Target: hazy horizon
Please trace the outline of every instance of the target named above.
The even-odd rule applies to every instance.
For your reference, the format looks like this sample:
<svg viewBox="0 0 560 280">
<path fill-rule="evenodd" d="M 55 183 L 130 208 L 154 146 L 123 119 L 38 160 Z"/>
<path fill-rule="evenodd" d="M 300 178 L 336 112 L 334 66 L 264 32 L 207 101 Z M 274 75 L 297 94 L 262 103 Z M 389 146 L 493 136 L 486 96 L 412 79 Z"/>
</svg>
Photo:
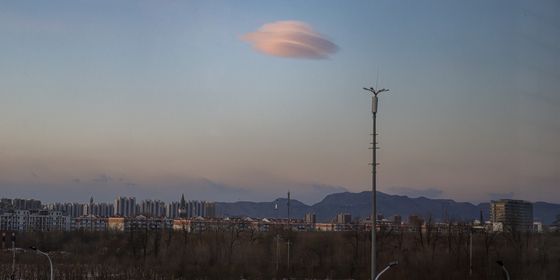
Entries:
<svg viewBox="0 0 560 280">
<path fill-rule="evenodd" d="M 543 1 L 536 5 L 519 1 L 438 2 L 437 6 L 413 1 L 324 1 L 240 2 L 216 1 L 100 1 L 6 2 L 0 12 L 0 36 L 2 40 L 0 77 L 0 189 L 4 197 L 36 197 L 45 201 L 85 201 L 92 195 L 102 201 L 119 194 L 168 200 L 183 193 L 191 198 L 218 201 L 249 200 L 270 201 L 290 191 L 302 202 L 318 201 L 326 194 L 341 191 L 369 191 L 371 126 L 370 99 L 362 87 L 377 86 L 392 90 L 381 98 L 378 120 L 379 146 L 378 191 L 477 202 L 498 198 L 509 198 L 560 203 L 560 119 L 558 115 L 560 103 L 560 18 L 555 15 L 560 5 L 554 1 Z"/>
<path fill-rule="evenodd" d="M 286 186 L 276 186 L 277 194 L 270 194 L 254 192 L 242 187 L 231 186 L 212 181 L 204 178 L 191 179 L 188 188 L 183 185 L 169 186 L 164 193 L 158 192 L 156 188 L 138 188 L 134 186 L 120 193 L 111 193 L 106 189 L 91 191 L 87 194 L 83 189 L 70 193 L 65 193 L 65 199 L 61 199 L 60 192 L 52 192 L 41 197 L 33 194 L 34 190 L 23 192 L 13 191 L 23 195 L 10 197 L 5 195 L 1 198 L 39 199 L 44 203 L 69 202 L 88 203 L 92 197 L 96 203 L 111 203 L 119 196 L 136 198 L 137 202 L 147 199 L 163 201 L 167 203 L 180 200 L 181 195 L 185 195 L 186 200 L 200 200 L 218 202 L 240 202 L 244 201 L 257 202 L 271 202 L 277 199 L 287 198 L 287 192 L 290 191 L 292 200 L 297 200 L 308 205 L 312 205 L 321 201 L 328 195 L 346 192 L 354 193 L 371 192 L 371 186 L 362 190 L 353 191 L 340 186 L 305 184 L 290 185 L 293 188 L 283 188 Z M 395 187 L 388 191 L 377 191 L 390 195 L 406 196 L 410 198 L 417 198 L 424 197 L 430 199 L 450 199 L 456 202 L 467 202 L 475 205 L 501 199 L 514 199 L 527 200 L 521 197 L 514 198 L 514 193 L 490 193 L 487 200 L 465 200 L 455 199 L 442 195 L 442 191 L 438 189 L 418 189 L 403 187 Z M 558 204 L 557 202 L 544 200 L 527 201 L 534 202 L 542 202 Z"/>
</svg>

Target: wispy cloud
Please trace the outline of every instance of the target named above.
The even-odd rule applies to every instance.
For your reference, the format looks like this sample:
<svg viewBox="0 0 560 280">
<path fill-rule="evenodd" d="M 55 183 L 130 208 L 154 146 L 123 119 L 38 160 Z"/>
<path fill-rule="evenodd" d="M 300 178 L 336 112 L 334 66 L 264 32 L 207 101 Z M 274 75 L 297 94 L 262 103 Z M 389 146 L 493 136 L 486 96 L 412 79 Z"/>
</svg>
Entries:
<svg viewBox="0 0 560 280">
<path fill-rule="evenodd" d="M 243 35 L 242 39 L 253 44 L 253 47 L 258 51 L 268 55 L 292 58 L 319 59 L 327 58 L 338 50 L 337 45 L 332 42 L 321 34 L 315 31 L 306 23 L 299 21 L 279 21 L 265 24 L 256 31 Z"/>
</svg>

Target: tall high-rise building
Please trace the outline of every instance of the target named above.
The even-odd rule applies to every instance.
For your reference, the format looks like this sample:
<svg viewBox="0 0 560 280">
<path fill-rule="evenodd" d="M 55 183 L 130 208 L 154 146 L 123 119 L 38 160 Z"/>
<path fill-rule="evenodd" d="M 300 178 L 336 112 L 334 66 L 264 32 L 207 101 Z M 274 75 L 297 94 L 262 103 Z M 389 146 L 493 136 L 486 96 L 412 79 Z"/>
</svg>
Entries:
<svg viewBox="0 0 560 280">
<path fill-rule="evenodd" d="M 312 213 L 306 213 L 305 216 L 305 223 L 314 224 L 316 223 L 316 214 L 311 212 Z"/>
<path fill-rule="evenodd" d="M 198 217 L 216 217 L 216 206 L 214 202 L 202 201 L 198 201 L 192 200 L 187 202 L 182 194 L 180 202 L 172 202 L 168 205 L 166 214 L 168 218 L 175 218 L 179 217 L 183 218 Z"/>
<path fill-rule="evenodd" d="M 114 206 L 113 204 L 105 203 L 92 203 L 90 204 L 84 204 L 84 215 L 88 216 L 91 215 L 101 217 L 109 217 L 114 216 Z"/>
<path fill-rule="evenodd" d="M 84 204 L 78 203 L 53 203 L 46 206 L 48 210 L 56 211 L 60 211 L 64 216 L 68 216 L 73 218 L 82 216 L 84 213 Z"/>
<path fill-rule="evenodd" d="M 13 199 L 3 198 L 1 199 L 0 200 L 0 209 L 13 209 L 12 200 Z"/>
<path fill-rule="evenodd" d="M 13 209 L 22 210 L 38 210 L 42 209 L 42 205 L 40 200 L 30 199 L 21 199 L 17 198 L 12 200 L 13 205 Z"/>
<path fill-rule="evenodd" d="M 137 200 L 133 197 L 119 197 L 115 199 L 114 206 L 115 214 L 116 216 L 127 217 L 135 217 L 137 208 L 136 201 Z"/>
<path fill-rule="evenodd" d="M 204 202 L 204 217 L 207 217 L 212 218 L 216 217 L 216 204 L 212 202 Z"/>
<path fill-rule="evenodd" d="M 188 215 L 187 204 L 185 199 L 184 194 L 182 194 L 179 206 L 178 212 L 178 216 L 181 217 L 186 218 L 184 217 L 189 217 Z"/>
<path fill-rule="evenodd" d="M 424 223 L 424 219 L 421 217 L 417 215 L 409 215 L 408 219 L 408 223 L 410 226 L 419 227 L 423 225 Z"/>
<path fill-rule="evenodd" d="M 351 222 L 351 214 L 347 213 L 340 213 L 336 215 L 336 220 L 335 222 L 339 224 L 350 224 Z"/>
<path fill-rule="evenodd" d="M 533 223 L 533 205 L 529 202 L 520 200 L 502 199 L 503 200 L 492 201 L 490 208 L 490 218 L 493 223 L 501 223 L 502 227 L 502 230 L 515 231 L 527 231 L 532 229 Z"/>
<path fill-rule="evenodd" d="M 143 200 L 140 205 L 140 208 L 139 213 L 147 217 L 165 217 L 166 215 L 166 210 L 165 203 L 159 200 Z"/>
<path fill-rule="evenodd" d="M 54 211 L 59 211 L 63 213 L 63 215 L 73 217 L 71 218 L 79 217 L 83 215 L 84 215 L 84 204 L 83 204 L 75 202 L 73 203 L 59 203 L 49 204 L 47 208 Z"/>
<path fill-rule="evenodd" d="M 171 202 L 167 204 L 166 211 L 166 217 L 172 219 L 178 218 L 179 216 L 180 202 Z"/>
<path fill-rule="evenodd" d="M 394 225 L 401 225 L 402 221 L 402 217 L 401 216 L 397 214 L 396 216 L 395 214 L 392 218 L 392 221 Z"/>
</svg>

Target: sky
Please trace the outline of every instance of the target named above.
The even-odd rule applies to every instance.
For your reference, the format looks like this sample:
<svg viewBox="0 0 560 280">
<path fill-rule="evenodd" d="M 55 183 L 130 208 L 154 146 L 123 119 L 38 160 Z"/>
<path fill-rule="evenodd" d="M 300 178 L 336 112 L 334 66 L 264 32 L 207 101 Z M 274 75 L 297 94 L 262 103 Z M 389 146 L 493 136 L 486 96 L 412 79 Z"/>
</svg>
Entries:
<svg viewBox="0 0 560 280">
<path fill-rule="evenodd" d="M 293 198 L 309 203 L 320 201 L 328 193 L 347 191 L 358 192 L 370 189 L 371 104 L 364 87 L 390 88 L 390 92 L 381 96 L 378 117 L 378 190 L 386 193 L 481 202 L 502 197 L 560 203 L 560 28 L 558 1 L 328 1 L 200 1 L 3 1 L 0 6 L 0 197 L 34 197 L 46 201 L 88 201 L 90 196 L 106 202 L 118 195 L 175 200 L 184 192 L 187 198 L 220 201 L 253 200 L 270 201 L 291 191 Z"/>
</svg>

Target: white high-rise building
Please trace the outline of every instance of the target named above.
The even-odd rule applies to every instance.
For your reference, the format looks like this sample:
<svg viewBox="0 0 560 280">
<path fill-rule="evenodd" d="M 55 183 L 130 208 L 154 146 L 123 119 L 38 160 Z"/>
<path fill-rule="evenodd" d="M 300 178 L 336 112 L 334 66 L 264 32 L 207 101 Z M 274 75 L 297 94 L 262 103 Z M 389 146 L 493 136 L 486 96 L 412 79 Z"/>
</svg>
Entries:
<svg viewBox="0 0 560 280">
<path fill-rule="evenodd" d="M 115 215 L 114 212 L 114 206 L 113 204 L 105 203 L 94 203 L 90 204 L 84 204 L 84 215 L 87 216 L 91 215 L 101 217 L 110 217 Z M 91 208 L 91 213 L 90 210 L 90 206 Z"/>
<path fill-rule="evenodd" d="M 140 209 L 139 214 L 143 215 L 147 217 L 165 217 L 166 213 L 165 203 L 159 200 L 143 200 L 140 205 Z"/>
<path fill-rule="evenodd" d="M 136 212 L 136 199 L 133 197 L 117 197 L 119 198 L 115 199 L 114 206 L 115 215 L 117 216 L 128 217 L 135 217 L 137 213 Z"/>
<path fill-rule="evenodd" d="M 166 214 L 168 218 L 175 218 L 182 217 L 180 218 L 203 217 L 216 217 L 216 208 L 214 202 L 192 200 L 187 202 L 182 194 L 180 202 L 173 202 L 169 203 Z"/>
<path fill-rule="evenodd" d="M 49 210 L 62 212 L 63 215 L 73 217 L 71 218 L 78 217 L 85 215 L 84 214 L 84 204 L 78 203 L 74 202 L 76 203 L 55 203 L 47 205 L 47 209 Z"/>
<path fill-rule="evenodd" d="M 172 203 L 168 203 L 166 209 L 166 217 L 172 219 L 178 218 L 179 216 L 180 202 L 170 202 Z"/>
</svg>

